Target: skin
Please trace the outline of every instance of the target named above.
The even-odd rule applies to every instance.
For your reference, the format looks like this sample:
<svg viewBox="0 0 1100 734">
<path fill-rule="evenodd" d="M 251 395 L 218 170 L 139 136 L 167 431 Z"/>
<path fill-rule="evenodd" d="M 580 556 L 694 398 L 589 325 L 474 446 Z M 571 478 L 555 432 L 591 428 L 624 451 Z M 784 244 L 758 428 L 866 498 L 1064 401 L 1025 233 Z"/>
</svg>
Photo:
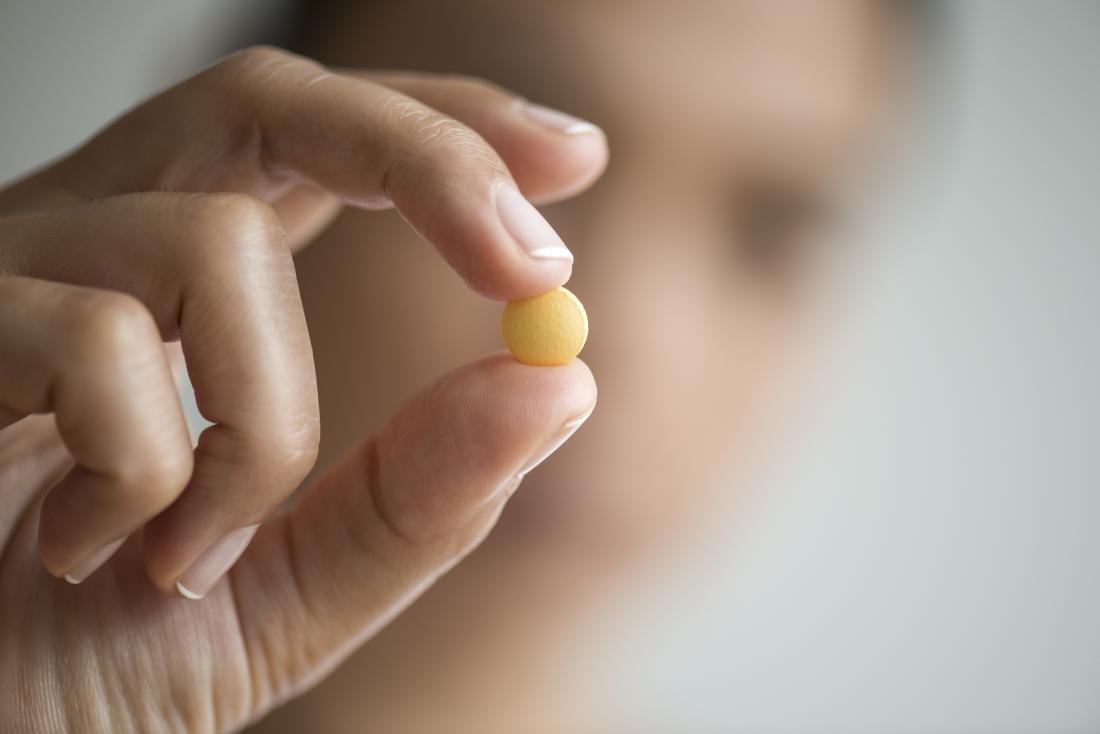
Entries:
<svg viewBox="0 0 1100 734">
<path fill-rule="evenodd" d="M 596 119 L 615 142 L 618 164 L 589 196 L 553 209 L 551 219 L 585 265 L 570 281 L 594 323 L 586 355 L 605 384 L 598 409 L 574 442 L 533 475 L 491 542 L 326 684 L 263 724 L 270 729 L 426 731 L 582 731 L 599 721 L 552 683 L 564 679 L 551 650 L 592 582 L 659 547 L 707 502 L 706 479 L 731 443 L 744 447 L 797 344 L 822 218 L 874 127 L 887 29 L 870 4 L 699 3 L 687 14 L 666 5 L 484 3 L 448 20 L 446 2 L 433 9 L 440 29 L 463 22 L 463 43 L 411 44 L 418 4 L 386 7 L 387 18 L 343 17 L 314 33 L 327 66 L 266 48 L 238 54 L 135 110 L 79 150 L 0 193 L 0 561 L 0 729 L 234 731 L 313 686 L 485 538 L 531 461 L 595 406 L 595 383 L 585 363 L 536 369 L 497 352 L 498 300 L 533 295 L 570 280 L 569 259 L 530 257 L 495 210 L 498 186 L 515 184 L 530 200 L 553 203 L 592 185 L 607 163 L 606 137 L 599 129 L 573 134 L 537 123 L 506 89 L 469 78 L 341 71 L 341 67 L 462 68 Z M 181 598 L 176 582 L 224 535 L 263 522 L 241 559 L 198 601 Z M 213 423 L 192 452 L 171 385 L 178 339 L 203 412 Z M 123 535 L 131 539 L 75 587 L 57 578 Z M 395 210 L 347 215 L 295 263 L 290 257 L 328 223 L 341 204 Z M 549 72 L 541 51 L 567 43 L 573 51 Z M 287 512 L 271 515 L 304 481 L 305 488 Z M 425 249 L 405 221 L 435 247 Z"/>
<path fill-rule="evenodd" d="M 586 195 L 544 210 L 582 263 L 568 283 L 588 310 L 592 331 L 582 356 L 602 379 L 600 407 L 583 430 L 587 440 L 571 442 L 533 481 L 548 491 L 524 492 L 495 537 L 522 537 L 515 550 L 543 553 L 530 534 L 546 540 L 545 550 L 617 563 L 652 545 L 653 529 L 667 526 L 670 510 L 694 518 L 693 495 L 704 501 L 717 457 L 753 434 L 802 345 L 820 274 L 837 248 L 830 238 L 857 167 L 873 149 L 884 109 L 891 22 L 872 11 L 874 3 L 765 3 L 698 0 L 674 9 L 667 3 L 513 3 L 484 0 L 457 8 L 445 2 L 374 3 L 322 17 L 307 49 L 338 65 L 458 70 L 495 79 L 530 98 L 582 114 L 605 129 L 613 147 L 609 170 Z M 351 212 L 299 259 L 299 271 L 317 358 L 326 433 L 321 448 L 322 465 L 382 417 L 426 376 L 500 344 L 497 306 L 478 302 L 408 239 L 398 221 Z M 365 311 L 365 327 L 392 359 L 374 360 L 377 343 L 349 340 L 337 314 Z M 357 289 L 355 273 L 379 269 L 407 274 L 378 289 Z M 431 279 L 424 292 L 407 288 L 412 279 Z M 369 321 L 381 304 L 389 305 L 385 320 Z M 377 383 L 395 386 L 388 395 L 372 388 Z M 462 23 L 461 38 L 445 30 Z M 681 502 L 668 506 L 672 486 Z"/>
<path fill-rule="evenodd" d="M 570 259 L 531 257 L 510 234 L 494 203 L 502 186 L 518 186 L 547 199 L 584 186 L 604 166 L 604 138 L 569 139 L 528 122 L 511 94 L 478 82 L 421 78 L 417 92 L 432 96 L 434 109 L 398 91 L 401 81 L 338 74 L 279 50 L 255 49 L 235 55 L 131 112 L 72 155 L 4 191 L 0 199 L 0 465 L 0 640 L 0 728 L 15 731 L 234 731 L 317 680 L 483 539 L 534 457 L 595 404 L 595 384 L 582 361 L 558 368 L 530 368 L 498 352 L 453 371 L 405 403 L 381 429 L 314 481 L 294 509 L 267 521 L 232 571 L 193 602 L 180 586 L 196 559 L 227 533 L 264 521 L 303 480 L 316 458 L 319 425 L 312 355 L 291 256 L 344 201 L 362 206 L 392 206 L 436 244 L 439 253 L 480 295 L 503 299 L 543 292 L 568 279 Z M 214 423 L 191 449 L 163 343 L 179 339 L 203 414 Z M 96 570 L 74 571 L 89 554 L 127 535 L 130 539 Z M 535 151 L 536 157 L 499 157 L 489 140 L 506 149 Z M 443 111 L 449 106 L 484 131 L 485 137 Z"/>
<path fill-rule="evenodd" d="M 590 609 L 637 581 L 637 572 L 671 554 L 718 508 L 730 507 L 730 491 L 766 445 L 770 411 L 792 397 L 791 382 L 814 359 L 810 351 L 821 316 L 820 291 L 847 256 L 841 238 L 851 196 L 893 122 L 892 91 L 908 31 L 870 2 L 478 2 L 345 3 L 314 20 L 306 49 L 337 65 L 451 70 L 486 77 L 600 125 L 611 143 L 606 174 L 586 194 L 543 210 L 577 256 L 569 288 L 584 302 L 592 328 L 582 355 L 601 383 L 598 407 L 576 436 L 528 478 L 484 544 L 318 689 L 272 716 L 256 731 L 299 731 L 323 720 L 327 731 L 466 732 L 618 731 L 604 701 L 590 698 L 586 651 L 577 647 L 590 633 Z M 320 465 L 375 425 L 426 376 L 499 345 L 499 307 L 475 299 L 406 234 L 397 218 L 349 211 L 297 263 L 315 349 L 324 422 Z M 340 316 L 356 312 L 371 341 L 349 339 Z M 396 275 L 375 287 L 362 289 L 357 273 L 379 270 Z"/>
</svg>

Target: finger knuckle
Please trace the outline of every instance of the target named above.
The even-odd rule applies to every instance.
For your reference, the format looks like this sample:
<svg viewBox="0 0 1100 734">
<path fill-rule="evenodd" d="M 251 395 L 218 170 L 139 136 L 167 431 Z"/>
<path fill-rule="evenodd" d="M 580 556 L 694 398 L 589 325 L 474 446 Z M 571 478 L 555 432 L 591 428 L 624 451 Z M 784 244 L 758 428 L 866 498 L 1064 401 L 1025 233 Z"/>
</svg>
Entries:
<svg viewBox="0 0 1100 734">
<path fill-rule="evenodd" d="M 504 173 L 505 167 L 502 160 L 482 136 L 466 125 L 450 117 L 443 115 L 415 100 L 396 94 L 387 104 L 387 111 L 392 128 L 405 131 L 409 145 L 407 156 L 409 160 L 419 162 L 451 172 L 457 169 L 466 170 L 472 167 L 486 169 L 494 175 Z"/>
<path fill-rule="evenodd" d="M 273 431 L 270 435 L 265 437 L 268 442 L 267 451 L 276 457 L 276 462 L 284 472 L 301 479 L 314 467 L 319 453 L 320 433 L 319 421 L 312 415 L 299 418 L 280 430 Z"/>
<path fill-rule="evenodd" d="M 232 193 L 197 194 L 186 202 L 184 215 L 194 247 L 201 255 L 221 257 L 227 255 L 249 255 L 257 249 L 280 251 L 285 250 L 286 234 L 281 221 L 273 209 L 267 203 L 246 194 Z"/>
<path fill-rule="evenodd" d="M 268 101 L 277 97 L 286 86 L 303 82 L 316 77 L 324 68 L 311 59 L 272 46 L 253 46 L 236 52 L 224 58 L 196 77 L 193 82 L 203 92 L 204 108 L 210 114 L 217 114 L 226 122 L 227 131 L 244 129 L 246 141 L 254 126 L 255 118 Z"/>
<path fill-rule="evenodd" d="M 452 151 L 457 154 L 479 153 L 481 148 L 488 146 L 478 133 L 454 119 L 442 115 L 432 114 L 427 117 L 418 121 L 412 128 L 418 144 L 425 147 L 434 147 L 443 152 Z"/>
<path fill-rule="evenodd" d="M 225 57 L 211 68 L 216 76 L 233 80 L 242 79 L 251 79 L 310 62 L 302 57 L 276 47 L 264 45 L 256 45 L 239 50 Z"/>
<path fill-rule="evenodd" d="M 140 456 L 132 456 L 114 469 L 113 474 L 121 500 L 131 505 L 135 504 L 155 510 L 164 508 L 178 497 L 191 477 L 193 469 L 193 456 L 191 451 L 183 445 L 176 447 L 160 445 Z"/>
<path fill-rule="evenodd" d="M 262 127 L 259 123 L 272 102 L 294 93 L 294 89 L 324 73 L 323 67 L 313 60 L 271 46 L 253 46 L 236 52 L 224 58 L 182 86 L 188 91 L 190 113 L 194 118 L 193 124 L 209 126 L 212 120 L 216 120 L 220 137 L 213 138 L 222 146 L 227 157 L 263 155 L 264 141 Z"/>
<path fill-rule="evenodd" d="M 82 356 L 106 357 L 115 358 L 135 353 L 149 342 L 160 344 L 159 331 L 151 313 L 139 300 L 127 294 L 108 291 L 83 294 L 72 301 L 69 308 L 64 310 L 62 328 L 67 331 L 78 353 Z"/>
<path fill-rule="evenodd" d="M 505 165 L 497 153 L 475 132 L 461 123 L 447 118 L 443 118 L 423 128 L 420 132 L 422 146 L 428 149 L 430 160 L 441 173 L 449 177 L 457 170 L 467 174 L 472 171 L 477 171 L 491 179 L 507 177 L 508 173 Z"/>
<path fill-rule="evenodd" d="M 273 209 L 260 199 L 243 193 L 225 192 L 199 194 L 187 200 L 185 207 L 188 213 L 200 227 L 209 227 L 217 233 L 224 234 L 225 230 L 246 227 L 281 229 L 281 224 Z"/>
</svg>

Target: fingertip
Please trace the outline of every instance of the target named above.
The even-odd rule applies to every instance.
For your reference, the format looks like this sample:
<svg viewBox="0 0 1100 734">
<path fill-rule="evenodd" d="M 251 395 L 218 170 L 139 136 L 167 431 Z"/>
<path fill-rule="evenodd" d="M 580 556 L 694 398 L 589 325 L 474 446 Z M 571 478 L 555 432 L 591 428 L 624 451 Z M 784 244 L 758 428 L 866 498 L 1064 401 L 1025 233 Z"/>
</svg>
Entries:
<svg viewBox="0 0 1100 734">
<path fill-rule="evenodd" d="M 534 366 L 521 363 L 504 349 L 467 366 L 472 375 L 468 379 L 467 391 L 472 401 L 482 402 L 482 410 L 495 421 L 500 421 L 502 433 L 520 430 L 537 433 L 567 422 L 592 411 L 598 398 L 594 376 L 586 363 L 579 359 L 557 366 Z"/>
<path fill-rule="evenodd" d="M 167 567 L 163 560 L 163 553 L 151 553 L 148 547 L 144 547 L 142 552 L 145 574 L 149 581 L 158 591 L 167 596 L 178 598 L 182 595 L 177 586 L 177 579 L 171 568 Z M 147 545 L 151 535 L 156 531 L 152 528 L 146 528 L 144 532 L 144 541 Z"/>
<path fill-rule="evenodd" d="M 541 205 L 569 199 L 587 190 L 602 176 L 609 162 L 609 150 L 607 137 L 601 129 L 591 124 L 582 131 L 568 134 L 552 133 L 540 134 L 541 145 L 527 147 L 525 155 L 529 157 L 521 169 L 513 171 L 523 191 L 534 202 Z"/>
<path fill-rule="evenodd" d="M 514 118 L 522 123 L 492 140 L 508 164 L 525 194 L 538 203 L 548 203 L 565 199 L 578 194 L 593 184 L 605 170 L 608 160 L 607 136 L 596 124 L 550 107 L 521 99 L 513 109 Z"/>
<path fill-rule="evenodd" d="M 468 183 L 466 190 L 456 191 L 449 186 L 438 187 L 435 192 L 423 192 L 415 199 L 395 190 L 394 198 L 399 210 L 421 235 L 434 245 L 444 259 L 473 291 L 491 300 L 506 301 L 546 292 L 567 282 L 572 274 L 573 254 L 538 210 L 521 194 L 516 185 L 506 178 L 485 176 L 483 171 L 466 176 Z"/>
<path fill-rule="evenodd" d="M 515 253 L 507 253 L 497 257 L 487 256 L 472 262 L 452 265 L 462 278 L 467 287 L 476 294 L 493 301 L 504 302 L 536 295 L 549 291 L 568 282 L 572 276 L 573 262 L 562 258 L 532 257 Z"/>
<path fill-rule="evenodd" d="M 561 414 L 567 417 L 591 412 L 597 400 L 597 388 L 594 376 L 589 366 L 581 359 L 575 358 L 565 365 L 547 366 L 534 366 L 522 364 L 509 355 L 509 357 L 523 368 L 537 370 L 542 378 L 551 381 L 550 389 L 561 402 Z"/>
<path fill-rule="evenodd" d="M 597 397 L 596 383 L 590 369 L 583 361 L 575 359 L 564 365 L 536 366 L 521 363 L 508 353 L 493 356 L 501 360 L 491 364 L 489 376 L 507 400 L 513 401 L 514 416 L 498 426 L 501 432 L 484 431 L 486 451 L 496 456 L 502 468 L 507 466 L 513 478 L 518 480 L 533 470 L 565 443 L 587 420 L 594 410 Z M 508 447 L 497 455 L 495 446 Z M 524 450 L 517 454 L 515 446 L 523 446 Z M 523 460 L 515 465 L 517 455 Z"/>
<path fill-rule="evenodd" d="M 465 477 L 482 477 L 471 483 L 477 493 L 492 489 L 517 472 L 534 452 L 564 425 L 590 413 L 596 398 L 595 382 L 586 364 L 578 360 L 562 366 L 536 367 L 518 362 L 507 351 L 499 351 L 447 374 L 400 411 L 379 437 L 380 453 L 394 458 L 391 471 L 410 472 L 422 477 L 459 472 Z M 426 441 L 437 449 L 427 454 L 400 448 L 414 439 L 416 444 Z"/>
</svg>

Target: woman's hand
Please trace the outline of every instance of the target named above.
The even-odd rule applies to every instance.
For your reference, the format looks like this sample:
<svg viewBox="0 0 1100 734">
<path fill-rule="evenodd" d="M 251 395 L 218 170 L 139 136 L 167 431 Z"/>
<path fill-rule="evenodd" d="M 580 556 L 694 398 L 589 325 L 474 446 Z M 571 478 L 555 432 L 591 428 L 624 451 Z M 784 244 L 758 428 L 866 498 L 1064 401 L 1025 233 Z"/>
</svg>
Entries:
<svg viewBox="0 0 1100 734">
<path fill-rule="evenodd" d="M 555 117 L 481 81 L 424 75 L 336 73 L 281 51 L 257 48 L 234 55 L 129 113 L 79 150 L 0 195 L 0 731 L 223 731 L 238 728 L 312 684 L 465 554 L 485 535 L 525 471 L 563 440 L 593 408 L 596 388 L 585 365 L 533 369 L 499 354 L 460 368 L 412 400 L 383 429 L 322 476 L 291 511 L 268 518 L 305 477 L 316 457 L 319 423 L 312 355 L 290 255 L 331 218 L 341 204 L 397 208 L 473 289 L 495 299 L 540 293 L 568 280 L 573 257 L 523 196 L 546 201 L 575 194 L 597 177 L 607 158 L 604 138 L 594 128 Z M 179 340 L 202 414 L 212 422 L 192 451 L 164 344 Z M 348 314 L 348 339 L 359 338 L 355 314 Z"/>
</svg>

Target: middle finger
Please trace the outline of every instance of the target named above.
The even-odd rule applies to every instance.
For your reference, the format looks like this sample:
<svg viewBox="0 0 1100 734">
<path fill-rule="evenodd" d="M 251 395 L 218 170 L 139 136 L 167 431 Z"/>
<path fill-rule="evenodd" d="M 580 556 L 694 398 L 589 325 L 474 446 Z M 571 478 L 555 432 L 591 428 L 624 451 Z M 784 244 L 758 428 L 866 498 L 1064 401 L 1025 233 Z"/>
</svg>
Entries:
<svg viewBox="0 0 1100 734">
<path fill-rule="evenodd" d="M 199 436 L 193 476 L 179 499 L 151 523 L 144 537 L 146 565 L 154 584 L 167 591 L 205 586 L 204 576 L 223 571 L 247 543 L 251 530 L 297 487 L 315 461 L 319 432 L 318 409 L 312 353 L 292 261 L 278 217 L 263 203 L 244 195 L 138 194 L 112 198 L 70 210 L 10 218 L 4 223 L 9 244 L 0 254 L 0 267 L 26 276 L 128 292 L 148 307 L 165 341 L 180 338 L 201 414 L 214 424 Z"/>
</svg>

